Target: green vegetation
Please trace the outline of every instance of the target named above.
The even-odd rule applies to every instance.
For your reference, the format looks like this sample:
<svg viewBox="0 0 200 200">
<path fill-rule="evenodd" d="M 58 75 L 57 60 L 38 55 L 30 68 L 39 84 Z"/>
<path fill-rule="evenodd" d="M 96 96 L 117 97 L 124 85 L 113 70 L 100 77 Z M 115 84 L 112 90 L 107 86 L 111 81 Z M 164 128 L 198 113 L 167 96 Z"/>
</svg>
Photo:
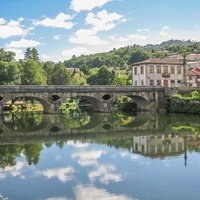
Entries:
<svg viewBox="0 0 200 200">
<path fill-rule="evenodd" d="M 173 126 L 173 131 L 174 129 L 177 133 L 181 132 L 181 133 L 185 132 L 188 133 L 199 134 L 200 132 L 200 127 L 196 127 L 189 125 L 182 125 L 178 126 Z"/>
<path fill-rule="evenodd" d="M 200 100 L 200 92 L 199 92 L 195 90 L 196 91 L 190 92 L 192 93 L 187 93 L 183 94 L 179 93 L 173 95 L 173 98 L 180 100 L 190 101 L 191 99 L 191 101 L 194 100 Z"/>
<path fill-rule="evenodd" d="M 190 93 L 186 93 L 188 92 L 174 94 L 172 98 L 170 100 L 168 107 L 169 112 L 176 113 L 190 113 L 199 114 L 200 112 L 200 92 L 196 91 L 194 91 Z"/>
<path fill-rule="evenodd" d="M 175 53 L 181 55 L 186 55 L 190 53 L 200 53 L 200 42 L 196 42 L 175 40 L 169 40 L 171 41 L 164 42 L 159 45 L 145 45 L 147 46 L 132 45 L 113 50 L 108 52 L 89 55 L 82 55 L 78 57 L 74 56 L 70 59 L 63 62 L 55 63 L 50 61 L 42 62 L 39 57 L 39 53 L 36 48 L 27 48 L 24 54 L 26 58 L 17 62 L 14 59 L 15 53 L 1 49 L 0 50 L 0 84 L 5 85 L 19 84 L 36 85 L 41 85 L 45 84 L 52 85 L 88 85 L 86 84 L 95 85 L 131 85 L 131 67 L 134 63 L 139 62 L 152 57 L 162 58 Z"/>
</svg>

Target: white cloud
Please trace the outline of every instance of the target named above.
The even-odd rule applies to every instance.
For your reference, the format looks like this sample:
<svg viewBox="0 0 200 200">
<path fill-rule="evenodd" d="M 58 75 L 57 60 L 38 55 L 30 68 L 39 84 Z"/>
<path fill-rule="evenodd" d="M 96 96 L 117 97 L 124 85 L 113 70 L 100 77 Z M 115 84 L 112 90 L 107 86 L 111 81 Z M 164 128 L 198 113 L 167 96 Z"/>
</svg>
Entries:
<svg viewBox="0 0 200 200">
<path fill-rule="evenodd" d="M 75 198 L 77 200 L 81 200 L 85 199 L 90 200 L 123 200 L 129 200 L 133 199 L 126 196 L 127 195 L 115 194 L 109 193 L 108 191 L 104 189 L 98 188 L 92 185 L 90 186 L 79 185 L 75 187 L 75 192 L 74 190 Z"/>
<path fill-rule="evenodd" d="M 58 179 L 62 182 L 66 182 L 72 179 L 72 175 L 74 172 L 75 171 L 74 168 L 70 167 L 66 167 L 68 168 L 64 168 L 48 169 L 41 172 L 42 175 L 48 178 L 52 178 L 56 177 Z"/>
<path fill-rule="evenodd" d="M 70 7 L 73 10 L 77 12 L 84 11 L 90 11 L 95 8 L 97 7 L 101 7 L 102 6 L 112 0 L 72 0 Z"/>
<path fill-rule="evenodd" d="M 0 18 L 0 25 L 7 23 L 6 22 L 4 18 Z"/>
<path fill-rule="evenodd" d="M 72 58 L 73 55 L 78 56 L 83 55 L 81 54 L 87 55 L 91 53 L 87 48 L 81 47 L 74 47 L 76 48 L 68 49 L 63 51 L 62 54 L 65 58 L 65 59 L 69 59 Z"/>
<path fill-rule="evenodd" d="M 55 35 L 53 38 L 56 40 L 60 40 L 62 36 L 60 35 Z"/>
<path fill-rule="evenodd" d="M 86 23 L 87 25 L 91 25 L 93 27 L 86 29 L 79 29 L 74 35 L 69 38 L 69 42 L 75 44 L 97 45 L 103 45 L 107 43 L 107 41 L 100 39 L 97 35 L 98 32 L 111 30 L 112 29 L 115 27 L 117 23 L 123 22 L 125 20 L 124 16 L 118 14 L 117 12 L 109 13 L 105 10 L 102 10 L 96 14 L 89 12 L 86 18 Z"/>
<path fill-rule="evenodd" d="M 37 41 L 33 40 L 21 39 L 17 41 L 12 41 L 8 44 L 5 46 L 8 48 L 22 48 L 35 47 L 41 45 L 41 43 Z"/>
<path fill-rule="evenodd" d="M 143 32 L 149 32 L 149 29 L 145 28 L 147 29 L 138 29 L 137 31 L 138 33 Z"/>
<path fill-rule="evenodd" d="M 99 165 L 96 170 L 91 171 L 88 176 L 91 181 L 100 180 L 98 181 L 104 184 L 109 184 L 111 182 L 118 182 L 122 180 L 122 175 L 121 175 L 117 173 L 115 173 L 116 169 L 111 165 Z"/>
<path fill-rule="evenodd" d="M 143 157 L 141 155 L 137 154 L 131 154 L 133 153 L 123 151 L 123 152 L 120 153 L 120 156 L 123 158 L 128 157 L 129 159 L 137 161 L 141 159 Z"/>
<path fill-rule="evenodd" d="M 92 150 L 88 151 L 76 152 L 72 154 L 72 158 L 77 160 L 78 163 L 82 166 L 88 166 L 95 165 L 99 162 L 98 161 L 101 157 L 101 156 L 105 154 L 106 152 L 102 150 Z"/>
<path fill-rule="evenodd" d="M 66 197 L 51 197 L 49 198 L 45 199 L 47 200 L 68 200 L 68 198 Z"/>
<path fill-rule="evenodd" d="M 24 54 L 23 50 L 14 48 L 7 48 L 4 50 L 9 51 L 11 51 L 15 53 L 15 58 L 18 62 L 19 59 L 24 59 Z"/>
<path fill-rule="evenodd" d="M 69 145 L 79 149 L 80 148 L 85 148 L 89 146 L 89 144 L 88 143 L 84 143 L 80 141 L 76 141 L 70 140 L 68 142 L 67 140 L 67 145 Z"/>
<path fill-rule="evenodd" d="M 23 36 L 28 35 L 26 34 L 30 31 L 29 29 L 25 29 L 21 23 L 24 19 L 20 17 L 17 21 L 13 20 L 11 20 L 7 22 L 4 18 L 0 18 L 0 37 L 1 39 L 5 39 L 13 36 Z"/>
<path fill-rule="evenodd" d="M 94 31 L 98 32 L 101 31 L 105 31 L 113 29 L 116 25 L 117 22 L 124 22 L 125 20 L 124 16 L 119 14 L 115 12 L 111 13 L 109 13 L 105 10 L 102 10 L 95 15 L 95 14 L 91 12 L 89 13 L 88 14 L 86 18 L 86 24 L 94 26 L 93 27 Z"/>
<path fill-rule="evenodd" d="M 95 45 L 99 45 L 107 43 L 106 42 L 105 40 L 101 40 L 97 35 L 96 37 L 96 31 L 95 31 L 92 29 L 81 29 L 77 31 L 73 36 L 69 38 L 69 41 L 70 43 L 79 44 Z"/>
<path fill-rule="evenodd" d="M 160 32 L 160 36 L 163 38 L 169 39 L 171 36 L 168 31 L 169 31 L 170 27 L 169 29 L 169 26 L 164 26 Z"/>
<path fill-rule="evenodd" d="M 39 25 L 47 27 L 58 28 L 68 29 L 68 30 L 72 28 L 74 25 L 74 23 L 70 21 L 73 17 L 69 15 L 63 13 L 59 13 L 55 18 L 48 18 L 48 17 L 40 21 L 36 21 L 35 20 L 34 25 Z"/>
<path fill-rule="evenodd" d="M 136 43 L 137 40 L 137 42 L 142 41 L 146 41 L 148 38 L 148 36 L 141 35 L 137 34 L 131 34 L 129 35 L 124 37 L 114 38 L 120 42 Z"/>
<path fill-rule="evenodd" d="M 10 167 L 9 165 L 9 167 L 5 167 L 5 169 L 0 169 L 0 180 L 3 180 L 10 176 L 11 176 L 15 177 L 18 176 L 22 179 L 23 179 L 26 177 L 23 175 L 22 174 L 23 167 L 24 169 L 26 165 L 24 162 L 18 161 L 20 162 L 17 162 L 15 166 Z"/>
<path fill-rule="evenodd" d="M 161 29 L 164 31 L 169 30 L 169 26 L 165 26 Z"/>
<path fill-rule="evenodd" d="M 42 58 L 46 60 L 49 59 L 49 56 L 42 54 L 44 55 L 41 55 Z"/>
<path fill-rule="evenodd" d="M 51 197 L 49 198 L 45 199 L 47 200 L 68 200 L 68 198 L 66 197 Z"/>
</svg>

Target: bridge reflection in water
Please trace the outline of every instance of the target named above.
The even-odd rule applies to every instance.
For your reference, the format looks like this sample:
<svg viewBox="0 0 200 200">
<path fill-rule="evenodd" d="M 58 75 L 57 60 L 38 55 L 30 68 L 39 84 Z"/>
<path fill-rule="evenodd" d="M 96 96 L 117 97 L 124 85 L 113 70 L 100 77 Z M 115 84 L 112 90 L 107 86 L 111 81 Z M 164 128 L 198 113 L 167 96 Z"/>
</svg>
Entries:
<svg viewBox="0 0 200 200">
<path fill-rule="evenodd" d="M 162 158 L 184 154 L 185 166 L 187 161 L 187 149 L 198 151 L 200 144 L 199 135 L 200 131 L 199 116 L 192 115 L 188 116 L 184 115 L 160 115 L 149 113 L 141 113 L 137 115 L 123 115 L 120 113 L 115 113 L 115 115 L 107 114 L 86 113 L 78 118 L 70 118 L 65 115 L 43 115 L 39 113 L 31 113 L 24 112 L 16 114 L 9 114 L 5 115 L 0 118 L 0 158 L 1 167 L 4 167 L 8 165 L 14 165 L 16 157 L 20 155 L 23 151 L 29 164 L 36 164 L 39 160 L 40 151 L 42 150 L 42 143 L 45 143 L 46 147 L 56 144 L 61 147 L 70 140 L 85 142 L 91 141 L 100 144 L 105 144 L 110 147 L 126 149 L 132 152 L 153 158 Z"/>
</svg>

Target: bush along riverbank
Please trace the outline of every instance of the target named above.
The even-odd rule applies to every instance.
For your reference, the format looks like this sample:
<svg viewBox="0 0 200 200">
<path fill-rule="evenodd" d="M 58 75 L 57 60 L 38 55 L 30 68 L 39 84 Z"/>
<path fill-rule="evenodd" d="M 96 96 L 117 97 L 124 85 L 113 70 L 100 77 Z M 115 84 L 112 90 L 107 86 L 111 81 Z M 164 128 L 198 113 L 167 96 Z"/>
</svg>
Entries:
<svg viewBox="0 0 200 200">
<path fill-rule="evenodd" d="M 168 102 L 167 108 L 169 112 L 174 113 L 187 113 L 196 114 L 200 114 L 200 92 L 196 91 L 194 91 L 190 93 L 178 93 L 173 95 L 172 98 L 169 99 Z"/>
</svg>

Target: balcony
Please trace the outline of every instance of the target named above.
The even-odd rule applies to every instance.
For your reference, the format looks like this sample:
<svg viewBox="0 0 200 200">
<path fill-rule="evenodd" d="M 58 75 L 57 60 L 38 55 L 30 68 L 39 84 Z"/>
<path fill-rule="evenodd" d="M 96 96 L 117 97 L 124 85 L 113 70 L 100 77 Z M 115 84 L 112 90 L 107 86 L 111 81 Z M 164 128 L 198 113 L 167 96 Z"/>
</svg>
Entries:
<svg viewBox="0 0 200 200">
<path fill-rule="evenodd" d="M 170 78 L 170 73 L 169 73 L 165 72 L 167 73 L 162 73 L 162 78 Z"/>
</svg>

